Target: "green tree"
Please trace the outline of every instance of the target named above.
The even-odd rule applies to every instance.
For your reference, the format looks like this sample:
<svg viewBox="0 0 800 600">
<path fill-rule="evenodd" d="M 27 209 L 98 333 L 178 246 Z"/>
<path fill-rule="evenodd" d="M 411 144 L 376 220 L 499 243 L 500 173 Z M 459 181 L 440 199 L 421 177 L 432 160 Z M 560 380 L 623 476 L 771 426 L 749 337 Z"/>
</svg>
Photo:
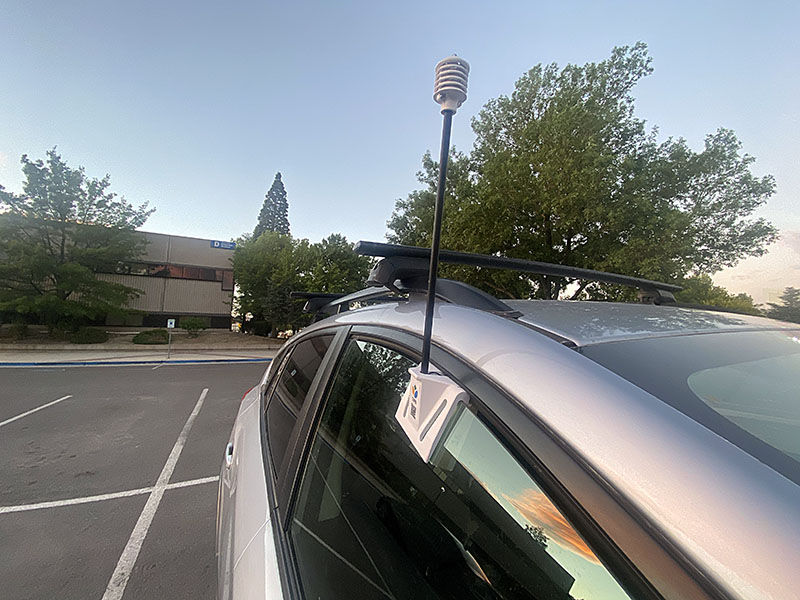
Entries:
<svg viewBox="0 0 800 600">
<path fill-rule="evenodd" d="M 786 287 L 780 296 L 781 304 L 772 303 L 768 303 L 768 307 L 765 312 L 768 317 L 781 320 L 800 323 L 800 289 L 792 287 Z"/>
<path fill-rule="evenodd" d="M 233 259 L 234 276 L 238 289 L 234 302 L 237 312 L 243 316 L 250 314 L 253 321 L 266 321 L 272 334 L 276 334 L 279 328 L 286 325 L 291 317 L 291 302 L 289 295 L 298 277 L 298 272 L 294 269 L 295 243 L 290 236 L 267 230 L 260 236 L 237 241 Z"/>
<path fill-rule="evenodd" d="M 280 172 L 277 172 L 272 184 L 265 197 L 261 210 L 259 214 L 258 221 L 253 233 L 253 237 L 257 238 L 265 232 L 274 232 L 286 235 L 290 235 L 290 228 L 288 218 L 288 204 L 286 191 L 282 181 Z"/>
<path fill-rule="evenodd" d="M 702 152 L 693 152 L 681 138 L 657 143 L 656 133 L 634 114 L 633 86 L 653 70 L 644 43 L 615 49 L 606 61 L 578 66 L 537 65 L 517 81 L 512 94 L 489 101 L 471 123 L 477 139 L 470 155 L 453 153 L 444 218 L 443 247 L 592 268 L 675 282 L 688 274 L 712 273 L 747 256 L 764 254 L 766 245 L 776 238 L 776 230 L 765 221 L 750 216 L 775 191 L 772 176 L 757 178 L 749 171 L 754 158 L 741 153 L 741 145 L 732 131 L 722 129 L 707 137 Z M 565 279 L 542 276 L 535 277 L 473 269 L 466 279 L 492 293 L 508 296 L 626 298 L 631 293 L 609 285 L 581 283 L 570 287 Z M 426 154 L 419 180 L 425 186 L 399 201 L 388 224 L 390 241 L 417 244 L 428 241 L 438 165 Z"/>
<path fill-rule="evenodd" d="M 685 278 L 680 283 L 684 289 L 676 294 L 676 300 L 681 303 L 723 308 L 736 312 L 759 315 L 761 312 L 754 302 L 752 297 L 744 293 L 734 295 L 729 293 L 724 287 L 714 285 L 710 276 L 706 275 Z"/>
<path fill-rule="evenodd" d="M 354 245 L 349 243 L 344 235 L 332 234 L 319 242 L 308 246 L 309 255 L 306 262 L 308 270 L 303 286 L 305 290 L 310 291 L 330 293 L 348 293 L 363 287 L 370 269 L 371 262 L 369 258 L 357 255 L 354 251 Z"/>
<path fill-rule="evenodd" d="M 310 291 L 334 293 L 354 291 L 362 287 L 369 271 L 370 261 L 355 254 L 353 247 L 344 236 L 333 234 L 314 245 L 303 239 L 299 240 L 274 232 L 266 232 L 258 238 L 247 238 L 237 243 L 233 261 L 234 273 L 238 288 L 236 307 L 240 315 L 250 314 L 253 321 L 266 321 L 273 336 L 280 330 L 286 328 L 295 329 L 310 322 L 310 316 L 302 314 L 303 301 L 290 299 L 291 291 Z"/>
<path fill-rule="evenodd" d="M 24 155 L 21 160 L 25 181 L 22 194 L 10 193 L 0 186 L 0 288 L 0 310 L 40 321 L 52 328 L 66 326 L 72 327 L 84 320 L 97 318 L 109 313 L 124 312 L 124 304 L 138 293 L 136 289 L 96 278 L 97 273 L 114 272 L 121 263 L 139 258 L 144 248 L 144 241 L 133 232 L 154 212 L 146 204 L 136 207 L 109 191 L 110 179 L 108 175 L 100 179 L 87 178 L 83 168 L 71 169 L 54 149 L 47 152 L 47 161 L 33 161 Z"/>
</svg>

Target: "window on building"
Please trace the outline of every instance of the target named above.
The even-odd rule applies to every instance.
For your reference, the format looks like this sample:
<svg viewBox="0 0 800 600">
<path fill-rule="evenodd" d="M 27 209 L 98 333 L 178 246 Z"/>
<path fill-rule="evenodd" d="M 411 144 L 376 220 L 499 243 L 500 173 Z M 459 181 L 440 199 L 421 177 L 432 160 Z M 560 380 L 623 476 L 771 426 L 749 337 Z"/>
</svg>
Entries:
<svg viewBox="0 0 800 600">
<path fill-rule="evenodd" d="M 350 599 L 357 589 L 359 598 L 502 599 L 615 599 L 628 597 L 579 535 L 526 470 L 487 427 L 466 408 L 459 413 L 450 432 L 436 450 L 429 465 L 420 459 L 394 418 L 413 361 L 391 350 L 362 340 L 350 343 L 339 367 L 305 469 L 291 524 L 291 535 L 305 598 Z"/>
<path fill-rule="evenodd" d="M 232 291 L 234 288 L 234 284 L 233 271 L 225 270 L 227 271 L 222 271 L 222 291 Z"/>
<path fill-rule="evenodd" d="M 184 266 L 182 269 L 182 278 L 189 279 L 194 279 L 198 280 L 202 279 L 202 271 L 204 270 L 199 267 Z"/>
<path fill-rule="evenodd" d="M 145 276 L 221 282 L 222 290 L 231 292 L 234 288 L 233 270 L 188 266 L 132 262 L 130 263 L 121 263 L 117 265 L 114 272 L 118 274 L 124 274 Z"/>
<path fill-rule="evenodd" d="M 265 417 L 268 443 L 275 471 L 280 467 L 299 413 L 305 401 L 315 375 L 333 339 L 333 335 L 321 335 L 306 340 L 297 344 L 286 360 L 279 376 L 271 398 L 267 405 Z"/>
</svg>

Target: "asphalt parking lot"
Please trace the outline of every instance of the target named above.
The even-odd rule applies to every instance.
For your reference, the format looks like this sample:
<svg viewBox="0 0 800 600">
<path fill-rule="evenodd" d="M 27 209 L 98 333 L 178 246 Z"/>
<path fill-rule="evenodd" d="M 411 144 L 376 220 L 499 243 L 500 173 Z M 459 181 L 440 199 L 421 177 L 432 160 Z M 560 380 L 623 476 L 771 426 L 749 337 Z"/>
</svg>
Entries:
<svg viewBox="0 0 800 600">
<path fill-rule="evenodd" d="M 267 363 L 236 364 L 43 368 L 0 368 L 0 583 L 0 597 L 18 599 L 63 598 L 215 598 L 216 568 L 214 549 L 217 478 L 225 447 L 242 394 L 259 380 Z"/>
</svg>

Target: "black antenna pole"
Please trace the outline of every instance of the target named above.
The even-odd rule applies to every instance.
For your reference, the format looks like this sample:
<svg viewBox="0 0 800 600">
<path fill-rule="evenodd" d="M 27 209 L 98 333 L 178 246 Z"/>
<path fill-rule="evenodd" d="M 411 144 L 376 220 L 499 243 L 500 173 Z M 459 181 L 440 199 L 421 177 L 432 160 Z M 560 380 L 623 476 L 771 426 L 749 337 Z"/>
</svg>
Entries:
<svg viewBox="0 0 800 600">
<path fill-rule="evenodd" d="M 433 229 L 423 338 L 422 357 L 420 368 L 421 373 L 425 374 L 429 373 L 430 352 L 437 278 L 442 223 L 452 121 L 453 116 L 466 98 L 469 64 L 464 60 L 454 55 L 440 61 L 436 66 L 436 75 L 434 91 L 434 100 L 441 105 L 441 111 L 443 115 L 443 126 L 440 153 L 439 172 Z"/>
<path fill-rule="evenodd" d="M 446 175 L 448 163 L 453 111 L 449 110 L 443 110 L 443 124 L 440 155 L 439 174 L 433 226 L 431 252 L 423 338 L 421 373 L 428 373 L 429 365 L 435 295 L 438 268 L 444 198 L 446 183 Z"/>
</svg>

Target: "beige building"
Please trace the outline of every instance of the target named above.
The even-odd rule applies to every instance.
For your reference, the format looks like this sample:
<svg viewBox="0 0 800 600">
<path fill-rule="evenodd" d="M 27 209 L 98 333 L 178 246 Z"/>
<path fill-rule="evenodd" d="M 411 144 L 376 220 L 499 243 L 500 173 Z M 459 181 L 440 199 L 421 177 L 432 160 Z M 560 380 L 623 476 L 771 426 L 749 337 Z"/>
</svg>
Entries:
<svg viewBox="0 0 800 600">
<path fill-rule="evenodd" d="M 196 316 L 205 318 L 209 327 L 229 328 L 231 323 L 231 307 L 233 292 L 233 271 L 231 262 L 234 244 L 230 242 L 145 232 L 140 232 L 148 242 L 146 250 L 139 261 L 125 265 L 118 273 L 97 275 L 102 279 L 116 282 L 141 290 L 141 295 L 129 303 L 129 308 L 141 311 L 122 320 L 110 316 L 107 324 L 155 327 L 165 327 L 168 318 L 176 318 L 179 326 L 181 317 Z"/>
</svg>

